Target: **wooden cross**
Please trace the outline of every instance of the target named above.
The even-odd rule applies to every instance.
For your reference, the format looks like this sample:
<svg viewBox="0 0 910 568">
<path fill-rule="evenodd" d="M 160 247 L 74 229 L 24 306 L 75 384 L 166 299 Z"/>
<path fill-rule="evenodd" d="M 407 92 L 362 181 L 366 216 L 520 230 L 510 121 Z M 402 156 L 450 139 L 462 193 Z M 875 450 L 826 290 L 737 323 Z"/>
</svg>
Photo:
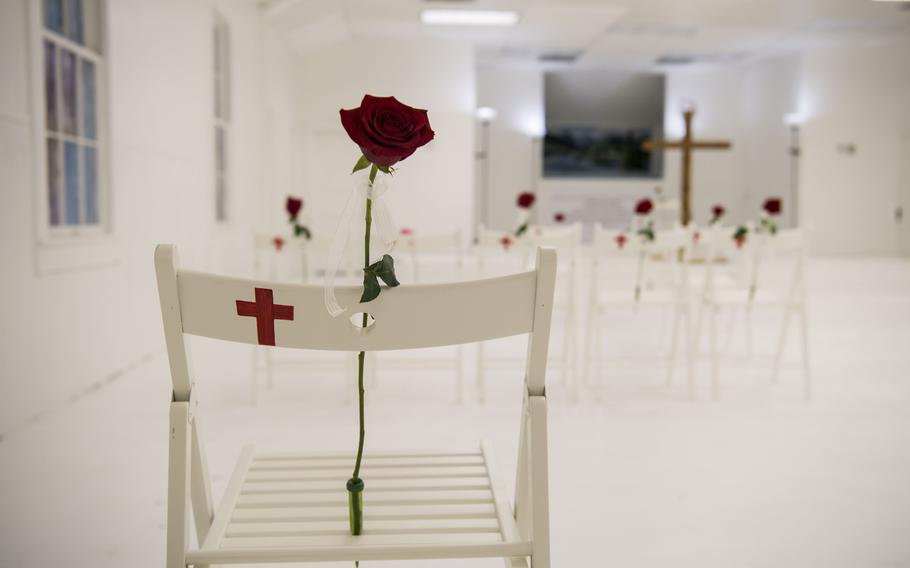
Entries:
<svg viewBox="0 0 910 568">
<path fill-rule="evenodd" d="M 276 305 L 273 301 L 273 290 L 264 288 L 255 288 L 255 302 L 236 300 L 237 316 L 256 317 L 258 344 L 275 346 L 275 337 L 274 320 L 294 320 L 294 307 L 290 305 Z"/>
<path fill-rule="evenodd" d="M 691 153 L 693 149 L 714 149 L 723 150 L 731 148 L 732 143 L 724 140 L 708 141 L 699 141 L 692 138 L 692 119 L 694 115 L 694 110 L 690 108 L 683 111 L 685 126 L 685 133 L 683 139 L 675 141 L 657 139 L 647 140 L 641 145 L 644 150 L 651 151 L 658 149 L 674 149 L 678 148 L 682 150 L 681 210 L 681 222 L 684 227 L 691 221 Z"/>
</svg>

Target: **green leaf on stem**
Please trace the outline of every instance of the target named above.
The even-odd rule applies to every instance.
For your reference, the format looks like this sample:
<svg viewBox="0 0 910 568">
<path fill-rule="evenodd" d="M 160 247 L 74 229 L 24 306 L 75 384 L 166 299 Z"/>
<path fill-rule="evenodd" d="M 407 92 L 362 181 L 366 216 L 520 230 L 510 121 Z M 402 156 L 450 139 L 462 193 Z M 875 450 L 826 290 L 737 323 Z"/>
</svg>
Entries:
<svg viewBox="0 0 910 568">
<path fill-rule="evenodd" d="M 371 165 L 371 162 L 363 155 L 361 155 L 352 170 L 352 174 L 363 169 L 365 169 Z"/>
<path fill-rule="evenodd" d="M 370 269 L 365 269 L 364 272 L 363 291 L 360 299 L 360 303 L 366 303 L 371 301 L 378 297 L 381 291 L 377 276 L 377 274 Z"/>
<path fill-rule="evenodd" d="M 396 277 L 394 270 L 394 260 L 390 255 L 386 254 L 378 261 L 374 263 L 364 270 L 364 287 L 360 302 L 365 303 L 373 300 L 380 295 L 381 289 L 379 282 L 380 278 L 388 287 L 396 287 L 400 284 Z"/>
<path fill-rule="evenodd" d="M 299 224 L 295 224 L 294 228 L 294 232 L 295 236 L 299 236 L 303 235 L 304 239 L 311 240 L 312 235 L 310 230 L 306 227 Z"/>
<path fill-rule="evenodd" d="M 527 231 L 528 227 L 528 223 L 524 223 L 518 227 L 515 233 L 515 237 L 520 237 Z"/>
<path fill-rule="evenodd" d="M 374 272 L 384 283 L 390 287 L 395 287 L 400 284 L 396 277 L 394 269 L 394 260 L 390 255 L 385 254 L 380 261 L 378 261 L 370 266 L 370 270 Z"/>
</svg>

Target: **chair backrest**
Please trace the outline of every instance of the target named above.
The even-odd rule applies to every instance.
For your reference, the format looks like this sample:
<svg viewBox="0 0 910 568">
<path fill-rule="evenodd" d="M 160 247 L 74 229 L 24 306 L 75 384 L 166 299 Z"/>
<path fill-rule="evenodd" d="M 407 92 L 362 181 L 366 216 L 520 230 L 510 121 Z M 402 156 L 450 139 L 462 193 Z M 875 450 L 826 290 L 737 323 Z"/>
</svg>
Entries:
<svg viewBox="0 0 910 568">
<path fill-rule="evenodd" d="M 396 249 L 406 254 L 406 258 L 412 265 L 415 284 L 421 281 L 421 265 L 426 265 L 431 261 L 430 256 L 440 256 L 451 262 L 456 270 L 460 270 L 463 264 L 462 235 L 460 228 L 447 233 L 425 234 L 414 234 L 402 235 L 398 240 Z"/>
<path fill-rule="evenodd" d="M 734 229 L 722 227 L 708 228 L 704 232 L 707 237 L 703 239 L 709 258 L 726 263 L 730 275 L 739 286 L 748 291 L 750 301 L 760 289 L 778 290 L 790 294 L 798 292 L 800 287 L 805 284 L 804 273 L 807 250 L 807 237 L 805 229 L 791 229 L 779 230 L 775 235 L 755 232 L 754 226 L 750 224 L 750 231 L 745 241 L 738 245 L 732 237 Z M 708 264 L 709 281 L 715 277 L 715 273 L 725 265 Z"/>
<path fill-rule="evenodd" d="M 556 268 L 556 253 L 551 249 L 538 249 L 536 270 L 491 279 L 442 284 L 414 285 L 385 289 L 377 299 L 365 304 L 358 304 L 361 286 L 336 287 L 336 293 L 342 304 L 352 306 L 341 316 L 334 318 L 325 311 L 323 286 L 290 284 L 229 277 L 179 269 L 174 245 L 158 245 L 155 254 L 158 288 L 175 390 L 190 390 L 183 335 L 187 334 L 244 343 L 308 349 L 346 351 L 378 351 L 452 345 L 530 333 L 528 379 L 530 387 L 543 391 L 543 369 L 532 368 L 532 362 L 545 361 Z M 354 324 L 349 317 L 362 312 L 369 313 L 375 320 L 366 329 Z"/>
<path fill-rule="evenodd" d="M 599 224 L 595 224 L 593 234 L 593 265 L 592 276 L 600 289 L 618 291 L 628 291 L 631 297 L 649 289 L 675 287 L 686 282 L 686 265 L 683 261 L 688 255 L 691 248 L 691 234 L 682 228 L 657 232 L 654 241 L 647 241 L 633 231 L 623 231 L 606 229 Z"/>
</svg>

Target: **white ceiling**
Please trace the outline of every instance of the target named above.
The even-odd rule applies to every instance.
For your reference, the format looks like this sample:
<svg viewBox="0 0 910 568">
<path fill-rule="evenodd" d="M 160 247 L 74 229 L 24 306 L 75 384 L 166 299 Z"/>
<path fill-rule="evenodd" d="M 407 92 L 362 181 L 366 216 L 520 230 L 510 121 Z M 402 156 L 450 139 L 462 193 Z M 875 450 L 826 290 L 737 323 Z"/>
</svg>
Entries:
<svg viewBox="0 0 910 568">
<path fill-rule="evenodd" d="M 476 45 L 482 62 L 508 62 L 537 65 L 540 54 L 579 54 L 577 65 L 652 67 L 659 57 L 683 58 L 695 57 L 698 64 L 720 64 L 818 45 L 848 42 L 882 42 L 910 40 L 910 2 L 877 2 L 870 0 L 460 0 L 436 1 L 414 0 L 260 0 L 260 4 L 270 25 L 285 37 L 296 52 L 303 56 L 352 37 L 442 38 L 462 40 Z M 463 28 L 423 26 L 419 20 L 420 10 L 431 7 L 516 10 L 520 15 L 520 24 L 511 28 Z"/>
</svg>

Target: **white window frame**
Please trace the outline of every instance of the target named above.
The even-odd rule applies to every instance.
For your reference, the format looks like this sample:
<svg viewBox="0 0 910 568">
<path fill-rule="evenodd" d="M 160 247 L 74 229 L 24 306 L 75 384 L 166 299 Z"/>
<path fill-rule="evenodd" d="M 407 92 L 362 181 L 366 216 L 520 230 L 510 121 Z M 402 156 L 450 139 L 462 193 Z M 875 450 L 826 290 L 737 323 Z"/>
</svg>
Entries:
<svg viewBox="0 0 910 568">
<path fill-rule="evenodd" d="M 98 32 L 101 49 L 100 53 L 46 29 L 44 23 L 44 2 L 40 0 L 29 1 L 29 42 L 32 136 L 34 215 L 36 272 L 40 275 L 50 273 L 118 264 L 121 256 L 113 231 L 110 183 L 108 113 L 108 38 L 106 21 L 107 11 L 106 0 L 98 0 L 99 13 Z M 51 226 L 49 216 L 47 139 L 49 135 L 45 119 L 44 40 L 50 40 L 57 48 L 58 58 L 61 46 L 76 54 L 77 120 L 82 121 L 82 101 L 81 58 L 92 62 L 95 67 L 95 140 L 91 141 L 59 131 L 51 135 L 61 142 L 70 141 L 83 145 L 93 145 L 96 150 L 96 203 L 98 223 L 91 225 L 85 224 L 67 225 L 62 218 L 59 225 Z M 83 160 L 78 158 L 77 167 L 80 199 L 84 199 Z M 63 88 L 58 65 L 56 96 L 62 97 Z M 62 121 L 62 114 L 58 108 L 58 118 Z M 66 167 L 61 161 L 61 170 Z"/>
<path fill-rule="evenodd" d="M 214 216 L 216 225 L 224 227 L 231 225 L 233 188 L 232 179 L 233 163 L 231 151 L 232 94 L 232 70 L 231 27 L 227 18 L 217 10 L 213 10 L 213 21 L 212 25 L 213 41 L 212 46 L 213 98 L 213 125 L 211 130 L 213 137 L 213 144 Z M 215 132 L 219 127 L 223 133 L 223 143 L 224 169 L 219 168 L 217 157 L 217 136 Z M 223 178 L 225 192 L 223 197 L 224 217 L 219 219 L 218 200 L 218 183 Z M 222 41 L 220 48 L 222 69 L 216 68 L 215 44 L 218 38 Z M 217 99 L 222 106 L 220 116 L 215 102 Z"/>
</svg>

